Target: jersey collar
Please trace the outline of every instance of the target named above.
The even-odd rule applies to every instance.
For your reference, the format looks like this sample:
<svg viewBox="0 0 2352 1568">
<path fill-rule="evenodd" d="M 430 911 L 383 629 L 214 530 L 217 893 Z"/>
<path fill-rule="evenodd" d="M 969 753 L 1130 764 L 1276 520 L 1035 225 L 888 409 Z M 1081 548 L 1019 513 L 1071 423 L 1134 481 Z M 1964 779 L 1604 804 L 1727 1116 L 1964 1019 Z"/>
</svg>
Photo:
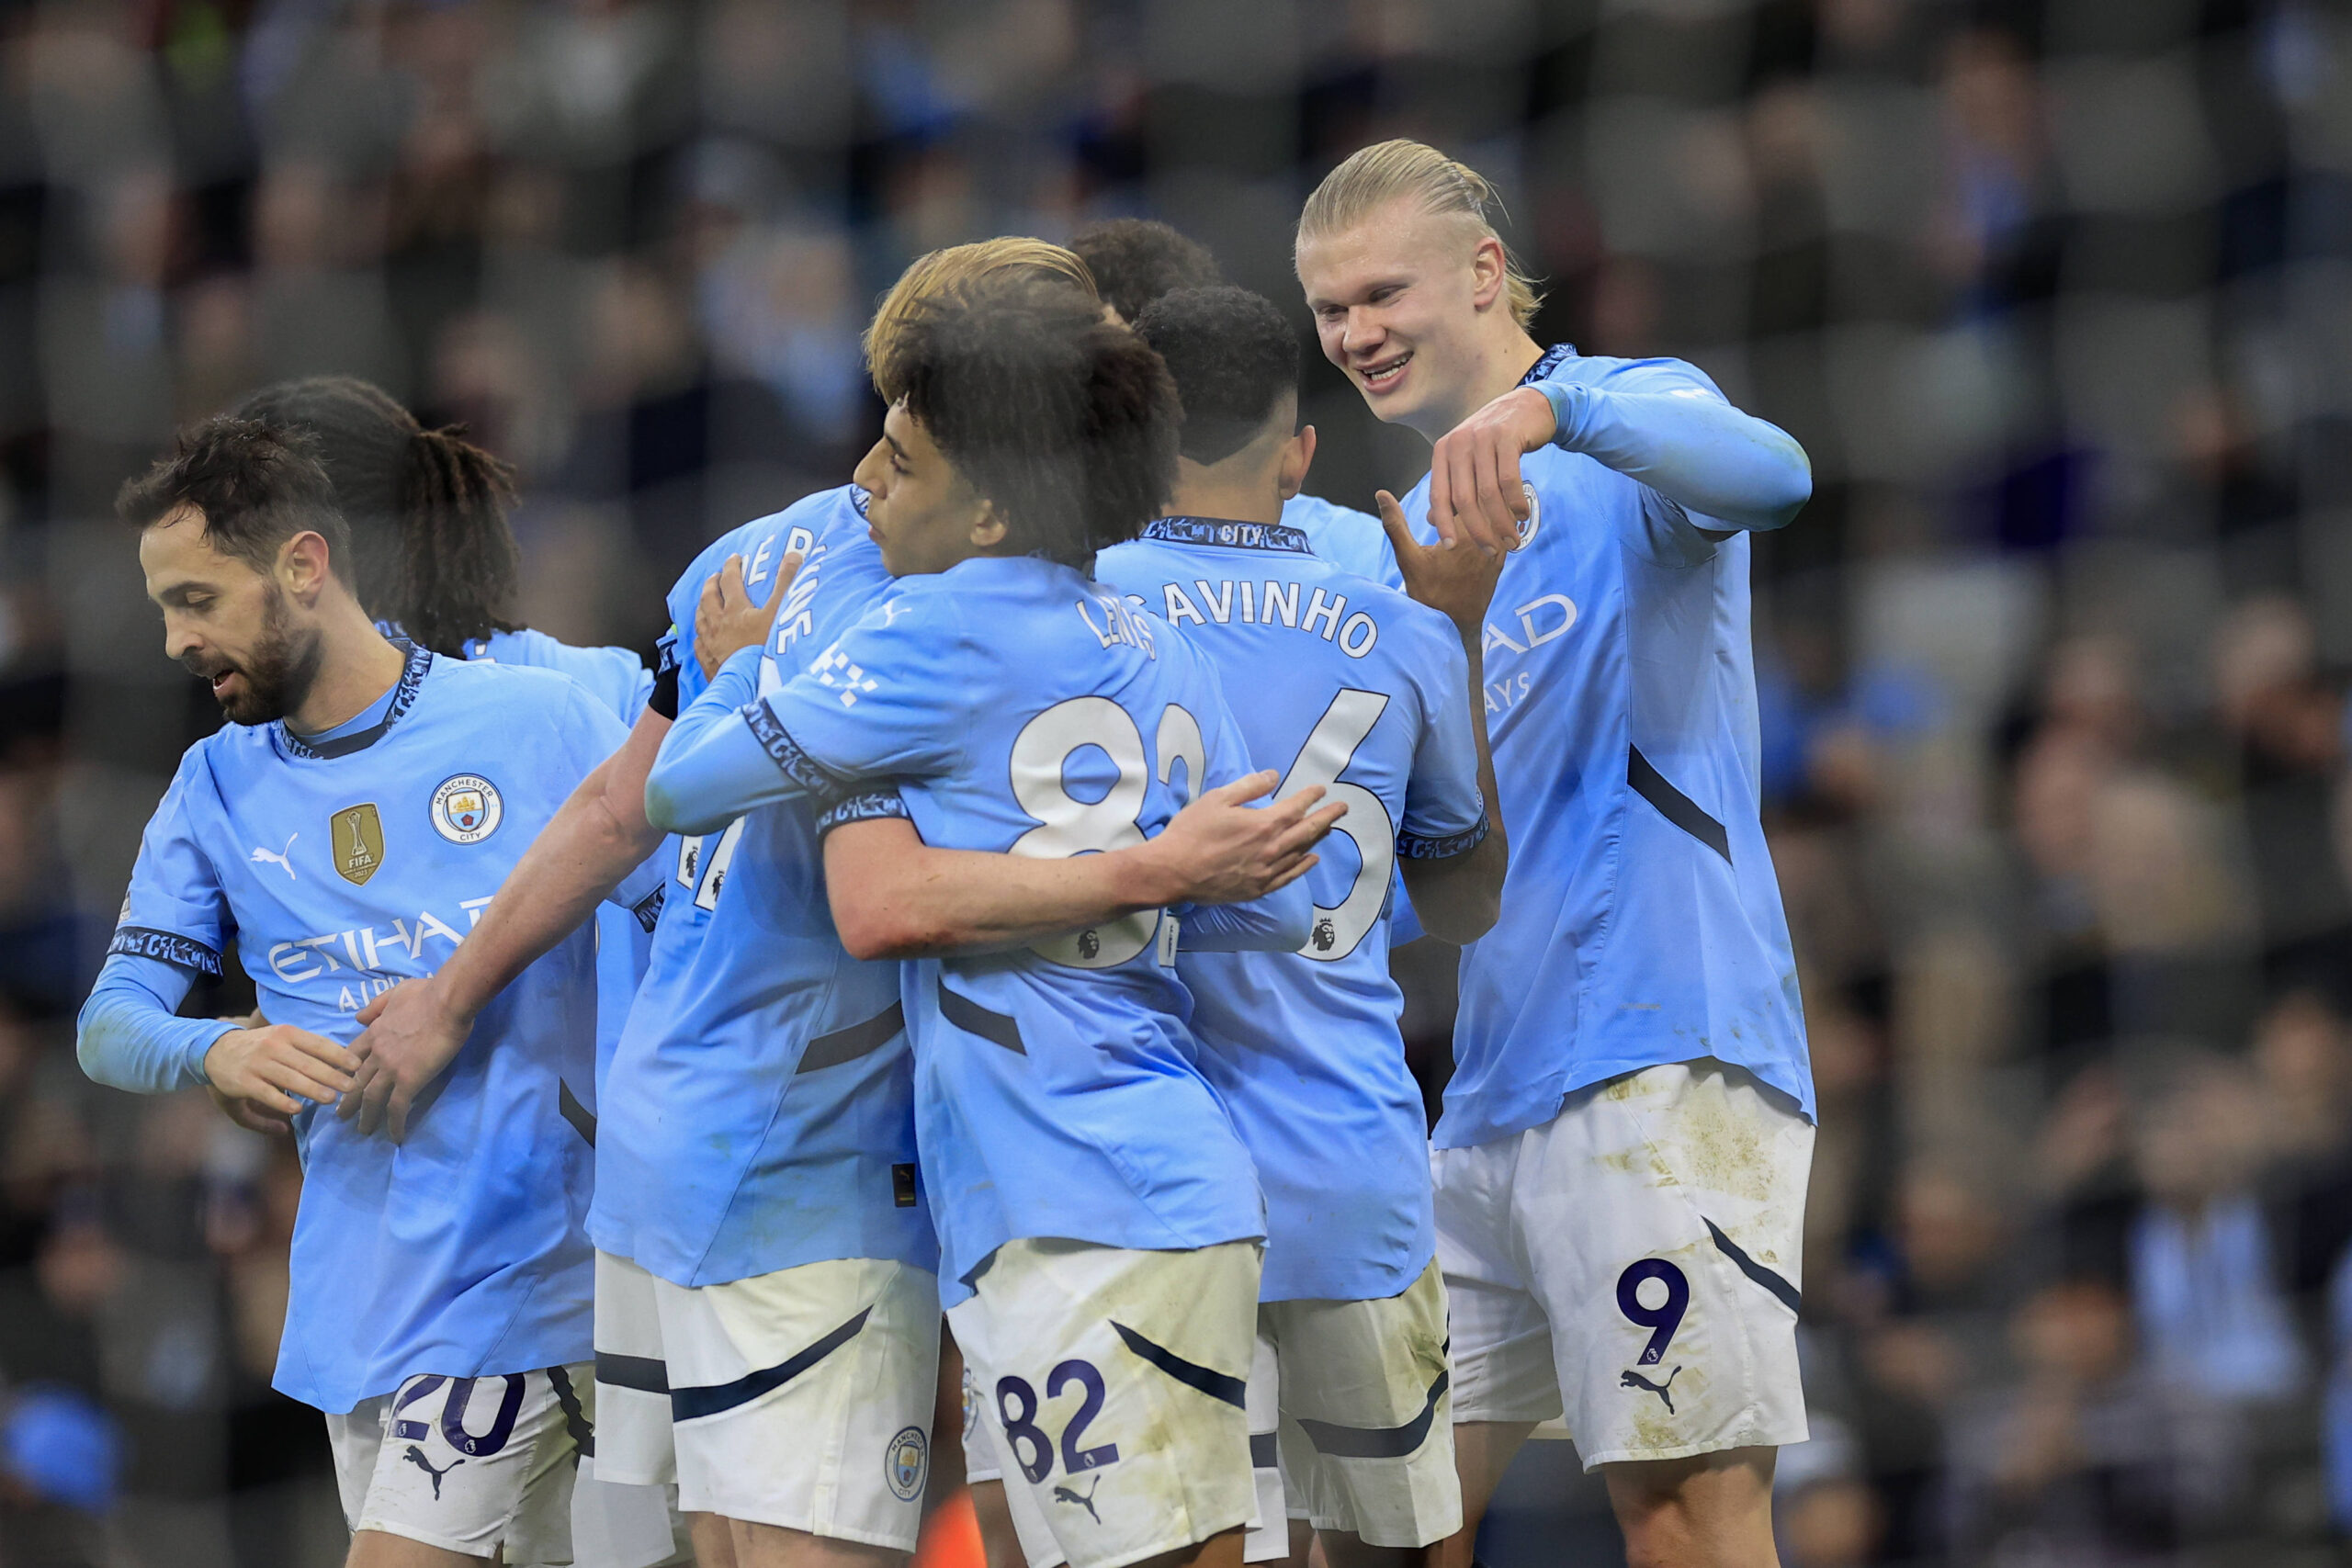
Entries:
<svg viewBox="0 0 2352 1568">
<path fill-rule="evenodd" d="M 1180 544 L 1214 545 L 1242 548 L 1311 554 L 1306 534 L 1297 528 L 1285 525 L 1187 516 L 1168 516 L 1147 522 L 1141 533 L 1141 537 Z"/>
<path fill-rule="evenodd" d="M 413 704 L 419 685 L 434 659 L 431 651 L 401 638 L 393 638 L 395 645 L 406 650 L 406 662 L 382 718 L 369 728 L 313 745 L 295 734 L 281 719 L 275 727 L 287 754 L 296 758 L 320 760 L 338 758 L 367 749 L 383 737 Z"/>
<path fill-rule="evenodd" d="M 1521 378 L 1518 385 L 1523 388 L 1548 378 L 1560 365 L 1576 355 L 1573 344 L 1562 343 L 1545 349 L 1538 360 Z"/>
</svg>

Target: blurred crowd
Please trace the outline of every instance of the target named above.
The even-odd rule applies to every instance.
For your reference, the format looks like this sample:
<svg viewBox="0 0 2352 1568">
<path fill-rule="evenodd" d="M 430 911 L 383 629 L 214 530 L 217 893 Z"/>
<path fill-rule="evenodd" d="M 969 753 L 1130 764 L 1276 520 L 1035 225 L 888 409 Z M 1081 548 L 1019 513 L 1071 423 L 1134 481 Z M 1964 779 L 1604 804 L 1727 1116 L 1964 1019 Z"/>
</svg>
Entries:
<svg viewBox="0 0 2352 1568">
<path fill-rule="evenodd" d="M 855 340 L 870 301 L 911 255 L 944 243 L 1136 213 L 1173 221 L 1306 324 L 1287 265 L 1297 201 L 1340 156 L 1385 134 L 1431 139 L 1493 175 L 1511 204 L 1513 242 L 1551 290 L 1537 333 L 1600 354 L 1684 355 L 1811 452 L 1817 499 L 1756 557 L 1763 744 L 1775 853 L 1797 940 L 1823 1111 L 1803 1281 L 1814 1440 L 1782 1456 L 1782 1551 L 1795 1566 L 2333 1562 L 2352 1515 L 2352 811 L 2344 677 L 2352 668 L 2352 13 L 2332 0 L 18 0 L 0 7 L 0 1563 L 266 1565 L 337 1562 L 342 1535 L 316 1416 L 269 1393 L 298 1170 L 194 1097 L 134 1103 L 80 1078 L 70 1035 L 146 817 L 182 747 L 218 716 L 162 650 L 111 494 L 174 428 L 266 380 L 323 370 L 364 374 L 519 466 L 529 622 L 567 639 L 650 646 L 662 587 L 718 531 L 843 477 L 876 423 Z M 1498 1504 L 1487 1558 L 1499 1568 L 1609 1550 L 1606 1506 L 1549 1443 Z M 1312 355 L 1306 409 L 1324 437 L 1310 490 L 1358 505 L 1425 461 Z M 1442 1073 L 1452 956 L 1426 942 L 1399 953 L 1417 1059 Z M 190 1005 L 234 1010 L 234 981 Z"/>
</svg>

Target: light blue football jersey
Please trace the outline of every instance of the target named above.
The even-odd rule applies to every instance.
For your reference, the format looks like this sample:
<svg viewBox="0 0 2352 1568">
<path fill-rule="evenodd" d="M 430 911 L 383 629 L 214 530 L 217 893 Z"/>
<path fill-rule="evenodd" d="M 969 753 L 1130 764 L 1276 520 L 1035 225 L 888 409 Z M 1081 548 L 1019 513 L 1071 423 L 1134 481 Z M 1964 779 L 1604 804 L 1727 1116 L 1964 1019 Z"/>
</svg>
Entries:
<svg viewBox="0 0 2352 1568">
<path fill-rule="evenodd" d="M 719 1284 L 826 1258 L 881 1258 L 936 1268 L 936 1245 L 916 1178 L 911 1066 L 899 1000 L 899 964 L 851 959 L 832 926 L 811 801 L 802 799 L 754 809 L 714 835 L 669 838 L 664 859 L 672 876 L 650 966 L 609 1078 L 591 1234 L 597 1245 L 681 1285 Z M 855 621 L 888 578 L 866 530 L 861 491 L 842 486 L 740 527 L 710 546 L 678 581 L 668 600 L 675 629 L 663 656 L 677 662 L 682 707 L 707 684 L 694 650 L 694 615 L 705 584 L 732 554 L 744 557 L 746 587 L 755 603 L 769 604 L 782 559 L 796 551 L 805 557 L 763 666 L 763 682 L 775 687 L 775 660 L 800 661 Z"/>
<path fill-rule="evenodd" d="M 634 726 L 652 689 L 654 677 L 636 653 L 618 647 L 577 647 L 528 628 L 469 640 L 463 653 L 467 660 L 556 670 L 581 682 L 626 726 Z M 602 1088 L 631 1003 L 650 957 L 652 919 L 658 914 L 658 901 L 633 911 L 603 907 L 596 916 L 598 993 L 596 1073 L 593 1086 L 582 1086 L 587 1107 L 593 1114 L 600 1110 Z"/>
<path fill-rule="evenodd" d="M 224 947 L 234 940 L 266 1017 L 347 1043 L 357 1035 L 356 1010 L 401 979 L 433 973 L 469 930 L 527 847 L 581 781 L 626 739 L 621 723 L 576 682 L 547 671 L 446 660 L 414 649 L 380 723 L 313 749 L 278 725 L 227 727 L 190 748 L 147 829 L 112 948 L 218 975 Z M 305 1175 L 291 1248 L 291 1293 L 274 1386 L 330 1413 L 393 1390 L 407 1375 L 513 1373 L 580 1360 L 590 1355 L 591 1255 L 583 1231 L 593 1156 L 578 1097 L 594 1074 L 594 985 L 592 935 L 584 924 L 489 1002 L 459 1055 L 421 1099 L 401 1145 L 312 1106 L 294 1119 Z M 633 877 L 615 897 L 635 903 L 651 884 Z"/>
<path fill-rule="evenodd" d="M 1304 534 L 1312 553 L 1357 576 L 1401 591 L 1403 583 L 1389 540 L 1378 516 L 1302 492 L 1283 503 L 1282 522 Z"/>
<path fill-rule="evenodd" d="M 1511 853 L 1498 924 L 1463 953 L 1453 1075 L 1434 1141 L 1446 1148 L 1486 1143 L 1551 1120 L 1572 1090 L 1648 1066 L 1712 1056 L 1743 1066 L 1813 1111 L 1814 1097 L 1792 946 L 1760 819 L 1759 760 L 1746 533 L 1711 539 L 1675 502 L 1588 457 L 1548 446 L 1521 459 L 1535 506 L 1493 597 L 1483 644 L 1487 718 Z M 1577 378 L 1616 389 L 1721 398 L 1704 374 L 1679 361 L 1578 358 L 1564 346 L 1546 353 L 1526 379 Z M 1426 477 L 1404 502 L 1419 538 L 1430 542 Z"/>
<path fill-rule="evenodd" d="M 892 779 L 923 841 L 940 847 L 1057 858 L 1137 843 L 1159 832 L 1193 795 L 1252 771 L 1211 666 L 1178 635 L 1074 570 L 1039 558 L 979 558 L 939 574 L 905 578 L 802 672 L 743 712 L 785 773 L 814 791 L 854 778 Z M 997 1247 L 1013 1238 L 1060 1237 L 1125 1248 L 1182 1249 L 1263 1235 L 1262 1207 L 1246 1148 L 1197 1062 L 1187 993 L 1174 968 L 1174 918 L 1156 909 L 1012 953 L 905 964 L 922 1172 L 940 1235 L 942 1297 L 953 1303 Z"/>
<path fill-rule="evenodd" d="M 1313 936 L 1298 953 L 1182 953 L 1178 969 L 1192 993 L 1202 1068 L 1224 1097 L 1254 1159 L 1269 1213 L 1262 1299 L 1377 1300 L 1408 1289 L 1434 1255 L 1433 1216 L 1424 1102 L 1406 1063 L 1398 1022 L 1403 997 L 1388 972 L 1390 885 L 1397 857 L 1466 853 L 1485 837 L 1465 659 L 1454 626 L 1441 614 L 1309 552 L 1306 537 L 1292 526 L 1166 517 L 1098 558 L 1097 577 L 1174 626 L 1217 667 L 1227 691 L 1250 694 L 1233 712 L 1254 763 L 1284 773 L 1275 798 L 1317 784 L 1349 807 L 1306 880 L 1316 906 Z"/>
</svg>

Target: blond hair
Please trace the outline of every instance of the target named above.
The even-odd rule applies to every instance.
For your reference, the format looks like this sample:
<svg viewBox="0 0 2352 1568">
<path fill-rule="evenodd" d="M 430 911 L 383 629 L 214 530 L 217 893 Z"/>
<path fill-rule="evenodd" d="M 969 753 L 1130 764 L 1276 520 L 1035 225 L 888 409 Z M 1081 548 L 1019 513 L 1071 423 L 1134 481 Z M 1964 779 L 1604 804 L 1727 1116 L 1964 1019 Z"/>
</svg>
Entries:
<svg viewBox="0 0 2352 1568">
<path fill-rule="evenodd" d="M 1465 219 L 1482 237 L 1502 242 L 1493 218 L 1507 214 L 1493 185 L 1476 170 L 1423 143 L 1400 138 L 1363 148 L 1344 161 L 1319 183 L 1302 210 L 1297 230 L 1299 239 L 1336 232 L 1354 225 L 1398 197 L 1411 199 L 1427 214 Z M 1503 246 L 1508 299 L 1511 313 L 1522 330 L 1530 326 L 1544 299 L 1506 243 Z"/>
<path fill-rule="evenodd" d="M 955 286 L 994 276 L 1026 273 L 1045 281 L 1060 281 L 1077 286 L 1090 300 L 1100 298 L 1092 276 L 1082 259 L 1066 248 L 1030 237 L 1004 237 L 944 248 L 921 256 L 910 265 L 882 299 L 863 335 L 862 347 L 872 381 L 885 402 L 895 402 L 906 389 L 899 344 L 910 318 L 922 301 Z"/>
</svg>

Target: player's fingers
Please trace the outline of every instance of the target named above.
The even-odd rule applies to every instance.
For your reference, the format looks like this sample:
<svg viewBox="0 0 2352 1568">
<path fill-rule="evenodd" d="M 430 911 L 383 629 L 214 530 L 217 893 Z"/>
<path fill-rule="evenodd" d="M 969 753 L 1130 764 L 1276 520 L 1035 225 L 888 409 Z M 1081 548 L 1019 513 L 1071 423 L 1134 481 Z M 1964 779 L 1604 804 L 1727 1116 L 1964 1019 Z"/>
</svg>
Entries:
<svg viewBox="0 0 2352 1568">
<path fill-rule="evenodd" d="M 1306 815 L 1327 793 L 1324 785 L 1311 785 L 1298 791 L 1266 808 L 1268 829 L 1284 831 Z"/>
<path fill-rule="evenodd" d="M 289 1032 L 288 1043 L 302 1055 L 313 1062 L 324 1066 L 339 1077 L 348 1078 L 352 1071 L 351 1061 L 352 1053 L 335 1043 L 307 1032 L 297 1031 Z"/>
<path fill-rule="evenodd" d="M 1428 517 L 1445 537 L 1446 520 L 1451 518 L 1453 507 L 1453 487 L 1450 468 L 1454 437 L 1442 437 L 1432 456 L 1428 509 Z M 1386 515 L 1385 509 L 1382 513 L 1385 524 Z"/>
<path fill-rule="evenodd" d="M 1457 443 L 1450 462 L 1453 487 L 1453 516 L 1455 529 L 1451 541 L 1456 545 L 1484 545 L 1483 508 L 1486 501 L 1480 491 L 1478 454 L 1473 443 L 1466 440 Z"/>
<path fill-rule="evenodd" d="M 1477 443 L 1470 454 L 1477 497 L 1473 535 L 1483 547 L 1500 549 L 1516 537 L 1517 519 L 1511 504 L 1518 498 L 1505 490 L 1499 464 L 1500 443 L 1491 439 Z"/>
<path fill-rule="evenodd" d="M 1287 886 L 1310 871 L 1319 863 L 1319 856 L 1308 854 L 1300 859 L 1295 864 L 1280 872 L 1268 884 L 1264 891 L 1271 893 Z"/>
<path fill-rule="evenodd" d="M 383 1070 L 379 1061 L 372 1056 L 357 1064 L 352 1084 L 346 1089 L 337 1106 L 337 1114 L 340 1120 L 351 1121 L 362 1112 L 366 1091 Z"/>
<path fill-rule="evenodd" d="M 775 585 L 771 591 L 771 626 L 782 619 L 788 592 L 806 558 L 800 552 L 795 551 L 787 554 L 779 564 Z"/>
<path fill-rule="evenodd" d="M 1375 492 L 1374 501 L 1379 518 L 1393 550 L 1400 563 L 1409 559 L 1419 553 L 1421 547 L 1412 535 L 1409 525 L 1396 498 L 1385 489 Z M 1439 502 L 1433 488 L 1430 504 L 1431 515 L 1435 515 Z"/>
<path fill-rule="evenodd" d="M 729 556 L 712 582 L 718 591 L 719 606 L 723 609 L 730 609 L 745 603 L 749 599 L 744 581 L 744 558 L 740 554 Z"/>
<path fill-rule="evenodd" d="M 390 1072 L 379 1073 L 357 1095 L 359 1101 L 358 1126 L 360 1133 L 372 1134 L 384 1124 L 387 1102 L 396 1090 L 396 1079 Z"/>
<path fill-rule="evenodd" d="M 404 1142 L 408 1127 L 409 1116 L 413 1105 L 414 1094 L 404 1087 L 395 1089 L 390 1098 L 387 1108 L 390 1135 L 394 1144 Z"/>
<path fill-rule="evenodd" d="M 383 1013 L 389 1005 L 392 991 L 388 990 L 378 994 L 365 1004 L 356 1015 L 356 1021 L 364 1028 L 374 1023 Z"/>
<path fill-rule="evenodd" d="M 1280 774 L 1272 770 L 1261 770 L 1227 784 L 1204 793 L 1201 799 L 1226 805 L 1242 805 L 1271 794 L 1280 782 Z"/>
<path fill-rule="evenodd" d="M 294 1099 L 268 1084 L 261 1083 L 254 1086 L 253 1093 L 243 1098 L 257 1105 L 265 1107 L 289 1120 L 303 1108 Z"/>
</svg>

